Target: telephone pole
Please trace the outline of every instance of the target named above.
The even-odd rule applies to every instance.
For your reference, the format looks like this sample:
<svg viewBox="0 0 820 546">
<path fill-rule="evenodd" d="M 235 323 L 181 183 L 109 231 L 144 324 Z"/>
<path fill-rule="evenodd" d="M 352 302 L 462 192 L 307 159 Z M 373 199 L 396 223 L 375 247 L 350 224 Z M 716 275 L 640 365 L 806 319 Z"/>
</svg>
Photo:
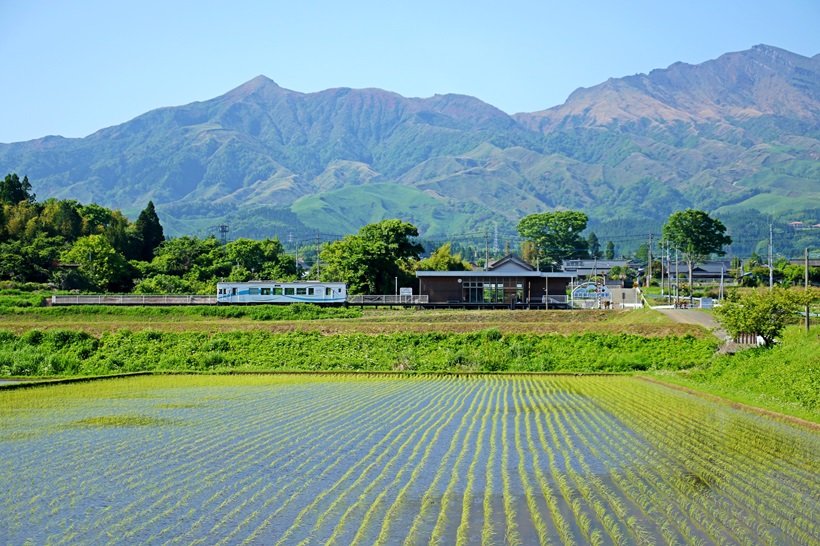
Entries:
<svg viewBox="0 0 820 546">
<path fill-rule="evenodd" d="M 487 271 L 489 266 L 489 234 L 487 229 L 485 227 L 485 259 L 484 270 Z"/>
<path fill-rule="evenodd" d="M 320 277 L 320 262 L 319 258 L 320 248 L 320 235 L 318 231 L 316 233 L 316 273 L 317 281 Z"/>
<path fill-rule="evenodd" d="M 652 233 L 650 232 L 649 236 L 648 255 L 647 253 L 648 259 L 647 280 L 646 284 L 647 288 L 651 285 L 652 273 L 652 246 L 653 242 L 652 237 Z"/>
<path fill-rule="evenodd" d="M 771 222 L 770 225 L 770 235 L 768 249 L 768 255 L 769 277 L 769 290 L 773 290 L 773 230 Z"/>
<path fill-rule="evenodd" d="M 809 288 L 809 250 L 807 246 L 804 251 L 804 261 L 805 289 L 808 294 Z M 810 329 L 810 303 L 807 297 L 806 301 L 805 316 L 805 328 L 808 333 Z"/>
</svg>

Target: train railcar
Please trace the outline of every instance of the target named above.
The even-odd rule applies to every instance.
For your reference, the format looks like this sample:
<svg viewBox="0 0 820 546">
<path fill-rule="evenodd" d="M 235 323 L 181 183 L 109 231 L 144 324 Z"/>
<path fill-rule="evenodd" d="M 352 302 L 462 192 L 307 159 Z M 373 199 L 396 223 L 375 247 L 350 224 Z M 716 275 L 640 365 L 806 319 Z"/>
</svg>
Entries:
<svg viewBox="0 0 820 546">
<path fill-rule="evenodd" d="M 217 282 L 217 304 L 273 304 L 312 303 L 322 305 L 343 305 L 347 299 L 346 283 L 336 282 L 305 281 L 297 282 L 254 281 L 246 282 Z"/>
</svg>

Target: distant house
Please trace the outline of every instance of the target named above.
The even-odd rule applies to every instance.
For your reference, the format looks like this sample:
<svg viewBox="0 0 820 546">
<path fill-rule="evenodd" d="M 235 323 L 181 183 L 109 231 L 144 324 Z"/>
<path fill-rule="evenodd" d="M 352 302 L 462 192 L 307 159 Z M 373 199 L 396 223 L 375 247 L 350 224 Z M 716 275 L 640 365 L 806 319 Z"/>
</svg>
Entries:
<svg viewBox="0 0 820 546">
<path fill-rule="evenodd" d="M 722 279 L 726 282 L 732 280 L 729 273 L 731 266 L 731 261 L 727 260 L 711 260 L 709 261 L 695 264 L 693 268 L 693 273 L 692 277 L 693 283 L 709 283 L 718 282 Z M 673 277 L 677 274 L 683 279 L 688 279 L 688 266 L 686 262 L 680 261 L 678 262 L 664 263 L 664 277 L 670 276 L 669 271 Z"/>
<path fill-rule="evenodd" d="M 798 258 L 796 259 L 789 259 L 789 263 L 793 265 L 804 266 L 805 264 L 805 258 Z M 809 267 L 820 267 L 820 259 L 816 259 L 810 258 L 808 262 Z"/>
<path fill-rule="evenodd" d="M 463 304 L 467 306 L 492 307 L 525 305 L 541 307 L 565 306 L 567 302 L 566 289 L 576 274 L 565 272 L 546 272 L 536 271 L 532 265 L 513 255 L 508 255 L 490 264 L 486 270 L 461 271 L 417 271 L 416 276 L 419 281 L 419 294 L 428 296 L 429 304 Z"/>
<path fill-rule="evenodd" d="M 562 266 L 562 270 L 566 272 L 575 274 L 580 279 L 588 279 L 597 276 L 608 276 L 611 269 L 615 267 L 637 269 L 637 263 L 625 259 L 617 260 L 591 259 L 572 259 L 570 260 L 565 260 Z"/>
</svg>

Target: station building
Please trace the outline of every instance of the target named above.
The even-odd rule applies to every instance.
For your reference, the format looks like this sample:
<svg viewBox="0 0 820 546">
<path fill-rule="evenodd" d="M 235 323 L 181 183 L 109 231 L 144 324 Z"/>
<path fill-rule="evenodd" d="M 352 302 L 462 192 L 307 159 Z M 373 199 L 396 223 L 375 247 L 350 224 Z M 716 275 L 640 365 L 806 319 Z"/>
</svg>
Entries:
<svg viewBox="0 0 820 546">
<path fill-rule="evenodd" d="M 568 304 L 567 288 L 576 276 L 575 272 L 547 272 L 537 271 L 532 265 L 513 255 L 508 255 L 488 265 L 487 269 L 466 271 L 417 271 L 416 276 L 419 282 L 419 295 L 427 295 L 429 304 L 436 305 L 462 305 L 466 307 L 517 307 L 544 308 L 566 308 Z"/>
</svg>

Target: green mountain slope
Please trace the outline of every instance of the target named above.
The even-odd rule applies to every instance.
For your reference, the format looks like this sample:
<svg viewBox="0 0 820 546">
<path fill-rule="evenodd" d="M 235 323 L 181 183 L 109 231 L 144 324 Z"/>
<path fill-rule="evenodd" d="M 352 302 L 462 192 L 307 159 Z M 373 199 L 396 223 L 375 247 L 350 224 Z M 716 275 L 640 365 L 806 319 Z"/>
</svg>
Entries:
<svg viewBox="0 0 820 546">
<path fill-rule="evenodd" d="M 284 233 L 344 233 L 385 217 L 400 217 L 416 223 L 425 237 L 487 229 L 488 221 L 510 230 L 523 214 L 564 208 L 583 209 L 601 225 L 656 225 L 677 209 L 693 207 L 734 215 L 751 210 L 814 224 L 820 204 L 820 56 L 808 58 L 765 45 L 697 65 L 675 64 L 666 69 L 619 79 L 573 93 L 565 104 L 539 112 L 510 116 L 474 97 L 442 94 L 421 100 L 377 89 L 332 89 L 310 94 L 284 89 L 262 75 L 215 99 L 154 111 L 81 139 L 54 137 L 0 145 L 0 171 L 28 175 L 39 198 L 55 197 L 94 201 L 135 215 L 151 198 L 170 234 L 207 233 L 219 224 L 229 223 L 231 236 L 267 236 Z"/>
</svg>

